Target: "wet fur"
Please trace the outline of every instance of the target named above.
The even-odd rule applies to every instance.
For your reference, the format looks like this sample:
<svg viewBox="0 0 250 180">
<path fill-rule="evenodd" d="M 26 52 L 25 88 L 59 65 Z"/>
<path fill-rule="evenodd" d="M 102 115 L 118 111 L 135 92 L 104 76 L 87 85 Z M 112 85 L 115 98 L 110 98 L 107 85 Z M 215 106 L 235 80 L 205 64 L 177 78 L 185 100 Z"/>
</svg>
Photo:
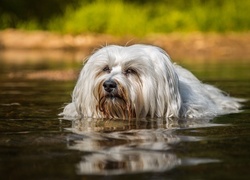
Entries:
<svg viewBox="0 0 250 180">
<path fill-rule="evenodd" d="M 135 118 L 154 117 L 195 118 L 212 117 L 223 114 L 239 112 L 241 99 L 229 97 L 219 89 L 215 87 L 201 82 L 189 71 L 176 64 L 172 63 L 169 56 L 165 51 L 158 47 L 147 45 L 134 45 L 126 47 L 113 45 L 102 48 L 94 53 L 87 61 L 82 69 L 72 95 L 72 102 L 67 105 L 61 115 L 68 117 L 116 118 L 121 118 L 126 119 Z M 107 94 L 103 87 L 103 82 L 110 79 L 116 82 L 118 86 L 114 95 Z"/>
</svg>

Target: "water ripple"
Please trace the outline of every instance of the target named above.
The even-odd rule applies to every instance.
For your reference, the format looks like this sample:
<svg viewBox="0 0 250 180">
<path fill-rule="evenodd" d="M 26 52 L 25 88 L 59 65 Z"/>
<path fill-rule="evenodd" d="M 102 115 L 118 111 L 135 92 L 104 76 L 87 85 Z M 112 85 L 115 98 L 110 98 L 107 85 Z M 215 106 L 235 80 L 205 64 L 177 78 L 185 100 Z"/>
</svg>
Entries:
<svg viewBox="0 0 250 180">
<path fill-rule="evenodd" d="M 136 173 L 147 172 L 158 172 L 167 171 L 177 166 L 191 164 L 217 162 L 217 160 L 196 158 L 184 159 L 180 158 L 174 151 L 174 146 L 181 142 L 192 142 L 204 140 L 202 137 L 186 136 L 177 134 L 175 130 L 183 128 L 195 127 L 195 122 L 168 120 L 159 119 L 153 120 L 134 120 L 130 121 L 118 120 L 105 120 L 81 119 L 81 120 L 72 120 L 72 128 L 67 129 L 75 133 L 68 136 L 68 148 L 72 150 L 77 150 L 85 153 L 84 154 L 80 162 L 76 165 L 78 174 L 106 174 L 110 175 L 115 174 Z M 206 121 L 198 121 L 197 127 L 205 127 L 211 124 Z"/>
</svg>

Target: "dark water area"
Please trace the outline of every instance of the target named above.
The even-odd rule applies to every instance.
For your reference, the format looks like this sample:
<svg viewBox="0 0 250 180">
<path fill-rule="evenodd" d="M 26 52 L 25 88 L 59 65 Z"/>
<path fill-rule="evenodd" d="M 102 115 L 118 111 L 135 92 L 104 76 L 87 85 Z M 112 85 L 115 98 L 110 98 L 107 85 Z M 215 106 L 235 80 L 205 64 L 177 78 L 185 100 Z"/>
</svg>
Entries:
<svg viewBox="0 0 250 180">
<path fill-rule="evenodd" d="M 17 64 L 4 61 L 0 59 L 0 179 L 140 179 L 250 179 L 250 102 L 245 102 L 242 113 L 225 115 L 209 120 L 204 119 L 193 121 L 163 119 L 115 120 L 86 119 L 76 120 L 69 120 L 61 119 L 57 114 L 61 112 L 63 104 L 70 101 L 70 95 L 75 84 L 75 80 L 61 81 L 53 81 L 39 78 L 29 79 L 24 76 L 13 76 L 13 74 L 20 73 L 27 74 L 44 70 L 80 69 L 81 64 L 71 60 L 61 62 L 57 61 L 48 61 Z M 220 61 L 221 60 L 188 61 L 180 60 L 178 63 L 189 69 L 202 81 L 217 86 L 233 96 L 250 99 L 250 60 Z"/>
</svg>

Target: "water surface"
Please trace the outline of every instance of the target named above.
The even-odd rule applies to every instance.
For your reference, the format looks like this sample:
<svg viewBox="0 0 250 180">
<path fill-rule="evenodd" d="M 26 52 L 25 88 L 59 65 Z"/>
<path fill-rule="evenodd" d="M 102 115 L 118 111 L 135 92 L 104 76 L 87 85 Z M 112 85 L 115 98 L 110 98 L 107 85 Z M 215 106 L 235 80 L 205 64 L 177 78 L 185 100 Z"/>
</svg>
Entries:
<svg viewBox="0 0 250 180">
<path fill-rule="evenodd" d="M 48 73 L 41 76 L 32 76 L 32 74 L 41 72 L 74 69 L 78 72 L 81 64 L 72 59 L 61 61 L 45 60 L 41 62 L 34 61 L 17 64 L 0 60 L 0 177 L 4 179 L 83 179 L 87 178 L 96 179 L 110 178 L 117 179 L 236 179 L 250 179 L 250 103 L 246 102 L 242 112 L 238 114 L 233 114 L 217 117 L 211 120 L 204 119 L 192 121 L 169 119 L 143 119 L 127 121 L 119 120 L 83 119 L 70 121 L 59 118 L 57 114 L 62 111 L 62 107 L 65 103 L 70 101 L 70 95 L 76 81 L 65 78 L 51 80 Z M 249 69 L 250 61 L 246 60 L 224 61 L 217 60 L 195 61 L 180 60 L 179 63 L 189 69 L 203 81 L 215 85 L 234 96 L 244 98 L 250 98 L 250 76 Z"/>
</svg>

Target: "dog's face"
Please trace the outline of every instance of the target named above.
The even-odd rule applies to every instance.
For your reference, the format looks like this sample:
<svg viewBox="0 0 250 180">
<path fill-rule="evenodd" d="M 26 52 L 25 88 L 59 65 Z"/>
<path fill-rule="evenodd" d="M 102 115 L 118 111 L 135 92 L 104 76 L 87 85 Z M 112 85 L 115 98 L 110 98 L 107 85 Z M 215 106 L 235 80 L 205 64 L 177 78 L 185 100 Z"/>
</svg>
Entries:
<svg viewBox="0 0 250 180">
<path fill-rule="evenodd" d="M 176 78 L 172 68 L 168 63 L 171 63 L 166 54 L 165 54 L 155 47 L 140 46 L 135 46 L 124 47 L 116 46 L 109 46 L 99 50 L 88 59 L 81 73 L 73 94 L 73 99 L 75 100 L 78 113 L 82 114 L 85 116 L 111 118 L 125 118 L 153 116 L 161 116 L 168 111 L 167 105 L 169 98 L 169 81 L 171 85 L 171 89 L 175 90 L 177 88 L 174 81 L 169 80 Z"/>
<path fill-rule="evenodd" d="M 138 104 L 138 102 L 142 97 L 142 93 L 140 75 L 139 71 L 140 71 L 133 60 L 127 61 L 112 60 L 108 60 L 106 64 L 105 62 L 100 70 L 96 75 L 97 84 L 94 88 L 94 97 L 99 101 L 97 108 L 102 112 L 105 117 L 118 117 L 127 118 L 135 116 L 135 109 L 133 104 Z"/>
</svg>

